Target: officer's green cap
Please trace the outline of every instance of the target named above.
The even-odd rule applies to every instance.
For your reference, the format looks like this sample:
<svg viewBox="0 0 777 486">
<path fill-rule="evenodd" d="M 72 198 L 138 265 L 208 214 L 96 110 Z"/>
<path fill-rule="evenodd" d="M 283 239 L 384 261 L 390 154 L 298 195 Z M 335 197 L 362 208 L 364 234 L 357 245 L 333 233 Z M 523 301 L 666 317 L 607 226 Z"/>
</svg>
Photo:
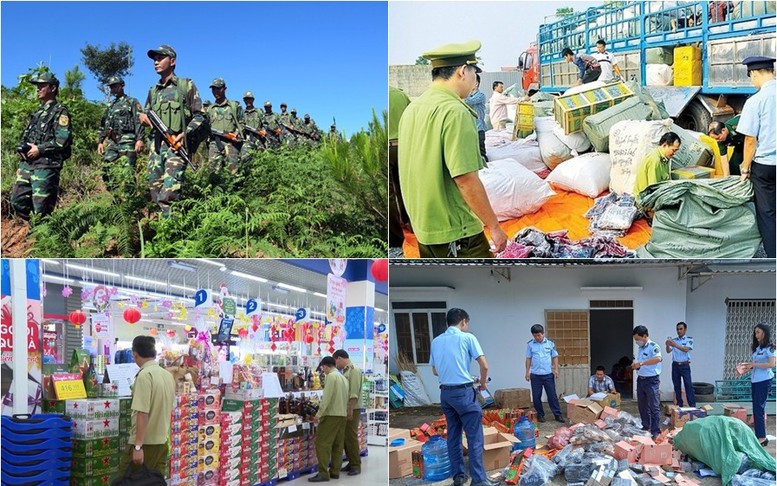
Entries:
<svg viewBox="0 0 777 486">
<path fill-rule="evenodd" d="M 244 100 L 246 98 L 254 99 L 254 96 L 252 92 L 248 91 L 246 91 L 243 95 Z"/>
<path fill-rule="evenodd" d="M 264 103 L 265 108 L 266 107 L 270 106 L 271 108 L 272 104 L 269 100 Z"/>
<path fill-rule="evenodd" d="M 107 86 L 111 86 L 115 84 L 119 84 L 123 85 L 125 84 L 123 80 L 120 76 L 111 76 L 106 80 L 105 85 Z"/>
<path fill-rule="evenodd" d="M 161 54 L 161 55 L 173 58 L 177 58 L 176 52 L 171 46 L 167 45 L 162 45 L 158 48 L 147 51 L 148 58 L 154 59 L 157 54 Z"/>
<path fill-rule="evenodd" d="M 35 84 L 45 84 L 54 85 L 58 87 L 60 83 L 56 76 L 48 72 L 46 72 L 36 76 L 34 76 L 30 79 L 30 83 Z"/>
<path fill-rule="evenodd" d="M 212 88 L 220 88 L 227 87 L 223 78 L 214 78 L 209 87 Z"/>
<path fill-rule="evenodd" d="M 477 60 L 475 54 L 481 47 L 481 42 L 476 40 L 472 40 L 467 42 L 459 44 L 447 44 L 423 53 L 421 56 L 431 61 L 432 68 L 452 67 L 465 65 L 470 65 L 475 67 L 478 73 L 483 71 L 477 65 Z"/>
</svg>

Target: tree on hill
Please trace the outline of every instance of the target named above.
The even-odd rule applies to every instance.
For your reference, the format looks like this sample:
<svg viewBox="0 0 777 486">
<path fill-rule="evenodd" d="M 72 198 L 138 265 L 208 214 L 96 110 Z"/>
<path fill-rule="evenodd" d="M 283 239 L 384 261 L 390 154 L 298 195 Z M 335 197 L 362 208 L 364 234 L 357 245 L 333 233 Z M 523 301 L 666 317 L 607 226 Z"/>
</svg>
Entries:
<svg viewBox="0 0 777 486">
<path fill-rule="evenodd" d="M 81 49 L 82 57 L 82 61 L 89 71 L 97 78 L 99 85 L 98 87 L 105 96 L 107 102 L 110 98 L 110 89 L 104 84 L 110 76 L 126 76 L 130 71 L 134 63 L 134 59 L 132 55 L 132 47 L 127 43 L 122 41 L 117 44 L 113 43 L 108 47 L 104 49 L 98 45 L 94 45 L 87 43 L 85 47 Z"/>
</svg>

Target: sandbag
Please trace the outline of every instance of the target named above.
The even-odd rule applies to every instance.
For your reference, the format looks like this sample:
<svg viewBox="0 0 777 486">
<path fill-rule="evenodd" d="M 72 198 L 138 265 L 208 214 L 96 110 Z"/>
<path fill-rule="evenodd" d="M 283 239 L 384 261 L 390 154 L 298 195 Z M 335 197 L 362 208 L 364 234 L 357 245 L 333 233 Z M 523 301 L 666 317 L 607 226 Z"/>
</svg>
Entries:
<svg viewBox="0 0 777 486">
<path fill-rule="evenodd" d="M 497 147 L 512 143 L 513 142 L 512 135 L 512 131 L 507 129 L 493 129 L 485 131 L 485 140 L 484 140 L 487 151 L 488 152 L 489 147 Z"/>
<path fill-rule="evenodd" d="M 538 173 L 547 170 L 547 168 L 542 160 L 539 146 L 536 140 L 523 139 L 501 147 L 492 149 L 487 149 L 487 154 L 489 162 L 489 167 L 495 161 L 509 159 L 519 163 L 534 173 Z"/>
<path fill-rule="evenodd" d="M 610 180 L 610 170 L 611 164 L 610 155 L 605 153 L 590 153 L 575 157 L 558 166 L 545 180 L 552 185 L 590 197 L 595 198 L 608 188 Z"/>
<path fill-rule="evenodd" d="M 544 101 L 539 101 L 534 103 L 534 117 L 553 117 L 553 112 L 554 100 L 546 100 Z"/>
<path fill-rule="evenodd" d="M 649 107 L 652 111 L 651 120 L 659 120 L 666 119 L 670 117 L 666 110 L 664 102 L 662 100 L 656 101 L 647 90 L 643 89 L 637 81 L 629 81 L 625 83 L 627 87 Z"/>
<path fill-rule="evenodd" d="M 567 135 L 564 133 L 564 129 L 556 122 L 554 120 L 553 134 L 572 150 L 578 153 L 582 153 L 589 150 L 591 148 L 591 144 L 584 132 L 581 131 Z"/>
<path fill-rule="evenodd" d="M 753 192 L 752 183 L 740 183 L 738 175 L 716 179 L 672 180 L 649 186 L 640 194 L 640 203 L 645 209 L 654 211 L 651 238 L 647 244 L 637 250 L 638 258 L 753 258 L 761 242 L 752 204 Z"/>
<path fill-rule="evenodd" d="M 609 149 L 609 133 L 612 126 L 621 121 L 628 120 L 649 120 L 652 116 L 652 112 L 650 108 L 644 104 L 640 98 L 636 96 L 627 99 L 599 113 L 586 117 L 583 123 L 583 131 L 595 150 L 599 152 L 607 152 Z"/>
<path fill-rule="evenodd" d="M 673 123 L 670 130 L 679 135 L 681 142 L 680 150 L 672 157 L 671 161 L 672 169 L 677 169 L 682 167 L 699 166 L 711 167 L 714 162 L 712 153 L 706 145 L 700 142 L 698 133 L 684 129 Z"/>
<path fill-rule="evenodd" d="M 499 221 L 511 219 L 536 212 L 555 193 L 546 182 L 521 164 L 511 159 L 489 162 L 488 167 L 479 171 L 480 178 L 485 188 L 491 205 Z"/>
<path fill-rule="evenodd" d="M 697 460 L 702 462 L 721 475 L 722 484 L 728 485 L 741 466 L 744 455 L 748 458 L 751 467 L 766 471 L 775 472 L 776 468 L 775 459 L 759 443 L 752 430 L 748 425 L 736 418 L 725 416 L 711 416 L 683 424 L 682 430 L 674 437 L 674 447 Z"/>
<path fill-rule="evenodd" d="M 594 81 L 587 83 L 570 88 L 563 93 L 564 96 L 574 94 L 585 91 L 605 86 L 607 83 L 600 81 Z"/>
<path fill-rule="evenodd" d="M 432 403 L 425 389 L 420 377 L 409 371 L 401 371 L 399 373 L 402 387 L 406 394 L 404 402 L 404 405 L 408 407 L 428 405 Z"/>
<path fill-rule="evenodd" d="M 609 137 L 609 151 L 611 159 L 610 189 L 619 195 L 626 194 L 632 194 L 636 178 L 636 171 L 639 165 L 648 153 L 658 147 L 658 141 L 663 134 L 668 132 L 672 124 L 672 119 L 656 121 L 633 121 L 629 120 L 616 123 L 610 130 Z"/>
<path fill-rule="evenodd" d="M 543 162 L 546 166 L 552 170 L 561 163 L 572 157 L 571 149 L 556 136 L 553 129 L 557 124 L 553 118 L 549 117 L 535 117 L 535 129 Z"/>
<path fill-rule="evenodd" d="M 673 84 L 674 75 L 672 66 L 664 64 L 648 64 L 645 66 L 646 70 L 646 86 L 672 86 Z"/>
</svg>

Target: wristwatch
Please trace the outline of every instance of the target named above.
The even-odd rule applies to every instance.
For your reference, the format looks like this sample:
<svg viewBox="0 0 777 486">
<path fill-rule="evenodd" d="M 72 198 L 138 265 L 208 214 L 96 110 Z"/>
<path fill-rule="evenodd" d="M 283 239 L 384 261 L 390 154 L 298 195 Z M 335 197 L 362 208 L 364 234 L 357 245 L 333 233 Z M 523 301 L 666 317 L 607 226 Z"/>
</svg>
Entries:
<svg viewBox="0 0 777 486">
<path fill-rule="evenodd" d="M 135 451 L 141 451 L 142 449 L 142 445 L 135 445 L 134 447 Z"/>
<path fill-rule="evenodd" d="M 743 175 L 749 175 L 750 173 L 750 169 L 749 167 L 747 168 L 744 167 L 744 164 L 741 164 L 740 167 L 740 173 Z"/>
</svg>

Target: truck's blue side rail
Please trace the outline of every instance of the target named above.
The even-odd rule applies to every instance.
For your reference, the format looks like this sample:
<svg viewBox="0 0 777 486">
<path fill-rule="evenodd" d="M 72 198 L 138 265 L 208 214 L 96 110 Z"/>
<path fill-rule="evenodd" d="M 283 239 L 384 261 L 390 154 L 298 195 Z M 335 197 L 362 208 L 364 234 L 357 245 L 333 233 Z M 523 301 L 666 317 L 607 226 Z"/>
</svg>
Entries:
<svg viewBox="0 0 777 486">
<path fill-rule="evenodd" d="M 775 33 L 775 2 L 766 0 L 737 2 L 715 1 L 667 2 L 616 2 L 575 13 L 558 21 L 540 26 L 538 37 L 540 63 L 542 67 L 562 61 L 561 52 L 566 46 L 579 53 L 595 53 L 596 41 L 600 39 L 606 40 L 608 50 L 613 52 L 642 51 L 642 79 L 645 80 L 645 48 L 684 45 L 699 43 L 702 47 L 704 71 L 702 93 L 754 92 L 754 88 L 746 88 L 734 86 L 708 86 L 709 77 L 706 46 L 709 41 L 749 35 Z M 552 76 L 550 86 L 542 85 L 542 91 L 562 91 L 569 86 L 557 86 Z"/>
</svg>

